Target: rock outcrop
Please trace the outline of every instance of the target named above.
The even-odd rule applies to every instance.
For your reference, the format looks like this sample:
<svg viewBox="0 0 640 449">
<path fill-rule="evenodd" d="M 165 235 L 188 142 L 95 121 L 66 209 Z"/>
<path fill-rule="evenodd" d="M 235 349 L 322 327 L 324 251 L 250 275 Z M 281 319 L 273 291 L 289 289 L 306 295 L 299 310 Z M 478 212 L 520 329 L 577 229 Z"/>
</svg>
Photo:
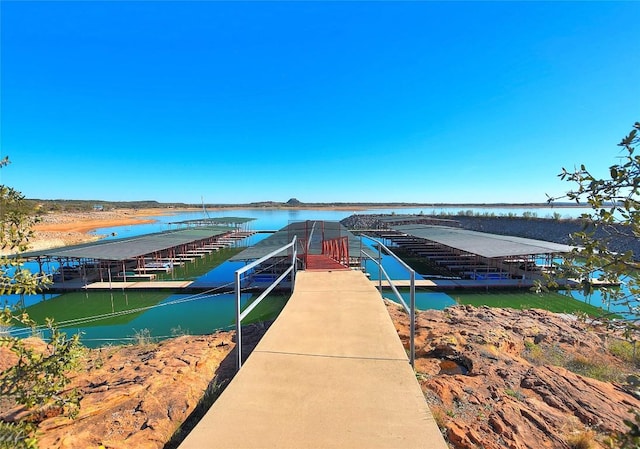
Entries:
<svg viewBox="0 0 640 449">
<path fill-rule="evenodd" d="M 604 448 L 607 436 L 626 429 L 623 420 L 630 418 L 629 409 L 640 410 L 638 383 L 627 383 L 638 368 L 613 356 L 608 348 L 614 340 L 605 330 L 590 326 L 573 318 L 540 310 L 521 311 L 483 307 L 457 306 L 445 310 L 420 312 L 417 317 L 416 372 L 427 401 L 450 446 L 455 449 L 477 449 Z M 74 421 L 60 416 L 47 418 L 39 424 L 40 448 L 163 448 L 196 407 L 201 398 L 227 383 L 235 371 L 233 333 L 219 333 L 209 336 L 184 336 L 153 344 L 88 350 L 83 370 L 74 375 L 72 384 L 82 395 L 80 414 Z M 408 316 L 394 303 L 388 302 L 387 307 L 403 342 L 408 348 Z M 243 334 L 244 352 L 248 354 L 267 327 L 251 326 Z M 0 360 L 12 361 L 0 352 Z"/>
<path fill-rule="evenodd" d="M 49 449 L 88 448 L 123 449 L 127 448 L 146 449 L 162 449 L 187 419 L 204 396 L 215 395 L 229 382 L 235 372 L 235 357 L 231 352 L 235 346 L 232 332 L 221 332 L 206 336 L 184 336 L 171 339 L 159 343 L 88 350 L 82 364 L 85 368 L 74 374 L 69 389 L 76 388 L 81 396 L 79 415 L 74 420 L 61 416 L 50 417 L 39 423 L 38 430 L 39 447 Z M 250 326 L 243 333 L 243 353 L 248 354 L 268 327 Z M 17 414 L 14 409 L 1 411 L 7 414 Z"/>
<path fill-rule="evenodd" d="M 570 448 L 578 438 L 589 441 L 593 448 L 600 447 L 613 432 L 626 430 L 623 420 L 630 418 L 629 409 L 640 409 L 639 394 L 624 382 L 632 367 L 608 353 L 603 335 L 574 319 L 540 310 L 521 311 L 483 307 L 457 306 L 445 310 L 420 312 L 417 318 L 416 369 L 419 380 L 436 419 L 451 446 L 456 449 L 495 448 L 531 449 L 548 448 Z M 408 346 L 407 315 L 391 302 L 387 304 L 403 342 Z M 614 381 L 602 381 L 578 374 L 573 371 L 588 373 Z"/>
</svg>

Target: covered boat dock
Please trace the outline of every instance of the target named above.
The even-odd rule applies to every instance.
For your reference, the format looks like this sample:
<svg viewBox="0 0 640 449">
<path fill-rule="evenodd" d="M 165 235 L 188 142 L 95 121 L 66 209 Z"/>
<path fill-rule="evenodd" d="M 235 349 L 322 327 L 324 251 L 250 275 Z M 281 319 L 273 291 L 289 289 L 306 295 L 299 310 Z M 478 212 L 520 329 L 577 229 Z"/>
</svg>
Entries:
<svg viewBox="0 0 640 449">
<path fill-rule="evenodd" d="M 292 222 L 272 235 L 234 256 L 229 260 L 236 261 L 250 261 L 257 260 L 290 243 L 295 236 L 297 243 L 296 251 L 298 258 L 299 269 L 309 270 L 318 268 L 349 269 L 361 269 L 361 251 L 367 250 L 360 238 L 349 231 L 341 223 L 332 221 L 308 221 Z M 278 255 L 266 265 L 257 267 L 253 272 L 248 274 L 249 285 L 256 287 L 269 284 L 283 272 L 290 263 L 291 248 Z"/>
<path fill-rule="evenodd" d="M 289 243 L 296 236 L 298 243 L 298 254 L 303 255 L 307 254 L 316 255 L 323 254 L 322 242 L 345 238 L 348 242 L 348 252 L 351 265 L 359 264 L 360 252 L 363 247 L 361 239 L 353 234 L 339 222 L 318 220 L 316 221 L 307 221 L 293 222 L 272 234 L 272 235 L 234 256 L 229 260 L 245 261 L 256 260 Z M 287 256 L 283 251 L 282 257 Z"/>
<path fill-rule="evenodd" d="M 394 245 L 431 262 L 434 267 L 440 268 L 444 277 L 450 277 L 455 285 L 460 286 L 466 281 L 492 281 L 492 285 L 501 283 L 511 286 L 514 280 L 518 281 L 517 285 L 524 286 L 532 285 L 535 280 L 541 279 L 543 272 L 551 267 L 554 259 L 573 250 L 572 246 L 539 240 L 465 230 L 459 227 L 421 224 L 396 224 L 385 230 L 374 233 L 379 237 L 389 241 Z M 438 285 L 442 286 L 446 282 L 438 281 Z M 467 282 L 470 284 L 477 285 L 477 282 Z"/>
<path fill-rule="evenodd" d="M 186 227 L 191 227 L 210 226 L 216 227 L 220 226 L 231 227 L 233 230 L 246 232 L 250 231 L 249 224 L 256 219 L 254 218 L 240 217 L 205 217 L 205 218 L 177 221 L 168 223 L 169 226 L 176 226 L 178 229 Z"/>
<path fill-rule="evenodd" d="M 224 226 L 200 226 L 190 228 L 168 231 L 127 238 L 101 241 L 71 246 L 28 252 L 21 255 L 24 259 L 38 262 L 40 272 L 50 273 L 54 284 L 48 288 L 52 291 L 98 288 L 119 288 L 131 287 L 134 283 L 138 288 L 147 281 L 149 288 L 176 288 L 175 281 L 154 282 L 157 273 L 168 273 L 176 266 L 202 258 L 207 254 L 229 246 L 234 246 L 240 241 L 254 233 Z M 179 286 L 185 287 L 184 280 Z"/>
</svg>

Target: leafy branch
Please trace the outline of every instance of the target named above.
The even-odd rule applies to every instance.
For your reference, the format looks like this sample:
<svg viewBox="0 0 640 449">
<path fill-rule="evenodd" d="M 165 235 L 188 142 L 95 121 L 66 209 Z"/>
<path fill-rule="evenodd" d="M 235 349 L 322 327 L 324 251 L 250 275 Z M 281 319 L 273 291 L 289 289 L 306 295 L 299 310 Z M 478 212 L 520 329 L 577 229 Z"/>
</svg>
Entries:
<svg viewBox="0 0 640 449">
<path fill-rule="evenodd" d="M 572 235 L 573 243 L 578 246 L 564 257 L 563 262 L 556 267 L 555 278 L 577 279 L 584 295 L 590 295 L 597 288 L 601 291 L 604 301 L 624 306 L 628 309 L 630 319 L 624 322 L 624 337 L 635 346 L 640 339 L 640 287 L 640 267 L 631 250 L 617 251 L 610 250 L 610 239 L 630 236 L 640 239 L 640 156 L 634 153 L 640 141 L 640 122 L 636 122 L 627 136 L 618 144 L 622 152 L 619 163 L 609 166 L 608 177 L 599 178 L 583 165 L 573 171 L 563 168 L 559 176 L 561 180 L 573 183 L 576 187 L 560 198 L 549 198 L 549 203 L 564 197 L 579 204 L 584 203 L 590 207 L 590 212 L 582 215 L 584 225 L 582 231 Z M 640 411 L 630 410 L 634 420 L 624 420 L 628 428 L 626 433 L 620 432 L 613 437 L 619 448 L 640 449 Z M 621 281 L 625 288 L 613 288 L 593 285 L 592 277 L 597 274 L 599 280 L 610 284 Z M 549 283 L 558 286 L 557 279 L 549 279 Z M 606 316 L 600 318 L 610 323 Z"/>
<path fill-rule="evenodd" d="M 562 180 L 573 183 L 577 186 L 561 197 L 549 198 L 549 203 L 565 197 L 579 204 L 587 204 L 591 211 L 582 215 L 584 225 L 582 230 L 572 235 L 573 243 L 576 247 L 557 268 L 557 277 L 576 279 L 580 281 L 580 287 L 585 295 L 591 294 L 595 288 L 591 280 L 594 275 L 600 280 L 610 284 L 620 281 L 626 284 L 626 289 L 601 288 L 604 300 L 613 303 L 625 306 L 632 317 L 640 317 L 640 306 L 638 299 L 640 292 L 640 277 L 638 273 L 639 266 L 631 250 L 614 252 L 609 249 L 611 240 L 622 236 L 640 238 L 640 155 L 635 154 L 640 138 L 640 122 L 636 122 L 628 135 L 624 137 L 618 145 L 622 152 L 619 163 L 610 166 L 608 170 L 609 177 L 599 178 L 583 165 L 573 171 L 563 168 L 559 176 Z"/>
<path fill-rule="evenodd" d="M 69 378 L 66 373 L 76 367 L 82 351 L 78 335 L 69 338 L 56 327 L 50 318 L 45 323 L 49 333 L 46 349 L 38 351 L 23 340 L 7 334 L 0 334 L 0 349 L 8 349 L 16 359 L 16 363 L 0 373 L 0 395 L 27 409 L 28 413 L 13 417 L 5 413 L 0 416 L 0 449 L 37 448 L 36 423 L 48 415 L 64 413 L 72 418 L 79 410 L 79 394 L 74 390 L 68 391 Z M 33 236 L 32 226 L 37 220 L 30 206 L 24 199 L 23 195 L 9 187 L 0 184 L 0 249 L 12 252 L 12 256 L 0 255 L 0 294 L 33 294 L 47 287 L 51 281 L 44 273 L 33 273 L 24 267 L 24 261 L 20 254 L 28 248 L 29 239 Z M 9 328 L 17 324 L 35 329 L 35 324 L 26 313 L 6 308 L 0 312 L 0 327 Z M 0 168 L 5 167 L 10 163 L 7 157 L 0 161 Z"/>
</svg>

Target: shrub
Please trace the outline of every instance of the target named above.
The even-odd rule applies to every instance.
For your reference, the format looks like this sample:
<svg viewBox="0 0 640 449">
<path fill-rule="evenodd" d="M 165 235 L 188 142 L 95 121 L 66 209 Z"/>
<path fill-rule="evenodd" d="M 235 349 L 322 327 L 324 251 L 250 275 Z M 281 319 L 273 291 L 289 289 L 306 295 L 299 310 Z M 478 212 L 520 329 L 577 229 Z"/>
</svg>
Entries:
<svg viewBox="0 0 640 449">
<path fill-rule="evenodd" d="M 637 410 L 629 410 L 633 414 L 634 420 L 624 420 L 625 424 L 628 428 L 627 432 L 621 432 L 615 437 L 619 443 L 621 448 L 627 449 L 635 449 L 640 448 L 640 412 Z"/>
<path fill-rule="evenodd" d="M 567 363 L 565 367 L 569 370 L 577 374 L 606 382 L 615 382 L 622 381 L 622 374 L 620 370 L 600 360 L 583 356 L 576 356 Z"/>
<path fill-rule="evenodd" d="M 511 389 L 506 389 L 505 392 L 505 394 L 518 400 L 522 400 L 524 397 L 524 396 L 521 391 L 519 391 Z"/>
<path fill-rule="evenodd" d="M 35 423 L 52 414 L 65 414 L 73 418 L 77 415 L 79 408 L 79 396 L 75 390 L 65 391 L 70 381 L 66 374 L 76 368 L 83 350 L 77 334 L 69 338 L 55 327 L 52 320 L 48 319 L 47 324 L 50 334 L 46 350 L 42 352 L 27 346 L 23 340 L 9 336 L 0 336 L 0 346 L 6 347 L 17 356 L 17 363 L 0 374 L 0 395 L 26 407 L 31 413 L 17 422 L 0 421 L 0 448 L 36 448 Z M 26 314 L 16 317 L 6 308 L 0 315 L 0 321 L 6 325 L 15 320 L 33 325 Z"/>
<path fill-rule="evenodd" d="M 152 337 L 150 329 L 144 328 L 140 330 L 134 330 L 133 340 L 135 345 L 142 346 L 146 346 L 155 343 L 155 339 Z"/>
<path fill-rule="evenodd" d="M 72 417 L 78 412 L 79 398 L 75 391 L 66 392 L 65 388 L 69 382 L 66 373 L 75 366 L 82 351 L 78 334 L 69 339 L 55 327 L 52 320 L 48 319 L 46 324 L 51 334 L 46 350 L 39 352 L 25 345 L 25 341 L 8 335 L 8 329 L 17 322 L 35 329 L 35 324 L 25 313 L 13 312 L 6 308 L 0 312 L 0 346 L 7 348 L 17 356 L 17 363 L 0 373 L 0 395 L 4 400 L 25 406 L 31 413 L 25 418 L 15 422 L 0 419 L 0 448 L 20 449 L 37 447 L 35 433 L 37 421 L 46 413 L 66 413 Z M 0 248 L 10 250 L 16 257 L 0 256 L 0 294 L 31 294 L 39 292 L 50 283 L 49 277 L 40 272 L 35 274 L 23 267 L 24 261 L 19 255 L 28 248 L 29 240 L 33 234 L 32 225 L 38 220 L 34 213 L 35 203 L 26 201 L 22 193 L 0 184 Z M 6 167 L 10 161 L 6 157 L 0 161 L 0 168 Z"/>
<path fill-rule="evenodd" d="M 565 366 L 566 362 L 566 355 L 559 346 L 553 345 L 555 346 L 545 347 L 534 343 L 530 341 L 525 341 L 525 351 L 523 352 L 523 356 L 532 363 L 536 365 L 545 365 L 545 364 L 557 366 Z"/>
<path fill-rule="evenodd" d="M 615 340 L 609 344 L 608 348 L 610 353 L 615 356 L 629 363 L 638 363 L 637 350 L 634 344 L 628 341 L 622 340 Z"/>
<path fill-rule="evenodd" d="M 448 417 L 444 410 L 440 407 L 432 407 L 431 410 L 432 415 L 439 429 L 442 430 L 446 428 L 446 424 L 448 420 Z"/>
<path fill-rule="evenodd" d="M 586 430 L 571 435 L 568 437 L 566 442 L 571 449 L 590 449 L 594 448 L 594 432 L 590 430 Z"/>
</svg>

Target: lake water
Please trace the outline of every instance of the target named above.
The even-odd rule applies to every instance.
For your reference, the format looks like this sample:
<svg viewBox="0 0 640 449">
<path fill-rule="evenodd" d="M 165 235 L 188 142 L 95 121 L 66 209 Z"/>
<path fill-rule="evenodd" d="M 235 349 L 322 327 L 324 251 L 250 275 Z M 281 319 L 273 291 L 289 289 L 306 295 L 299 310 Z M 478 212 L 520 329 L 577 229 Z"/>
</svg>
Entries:
<svg viewBox="0 0 640 449">
<path fill-rule="evenodd" d="M 351 211 L 316 210 L 262 209 L 231 209 L 206 211 L 206 216 L 213 218 L 230 216 L 239 217 L 254 218 L 255 220 L 246 224 L 250 230 L 277 230 L 294 221 L 316 220 L 333 221 L 339 221 L 353 214 L 389 214 L 394 213 L 398 215 L 409 214 L 452 214 L 465 213 L 470 210 L 478 214 L 495 214 L 496 216 L 514 214 L 521 217 L 525 212 L 543 218 L 550 218 L 556 213 L 561 214 L 562 218 L 576 218 L 589 209 L 582 208 L 563 208 L 543 207 L 539 208 L 469 207 L 437 207 L 430 208 L 423 207 L 419 208 L 392 208 Z M 95 231 L 96 234 L 109 236 L 108 239 L 134 236 L 175 229 L 175 225 L 169 223 L 205 217 L 205 211 L 193 211 L 191 212 L 179 212 L 169 215 L 148 217 L 157 221 L 149 224 L 102 228 Z M 116 233 L 115 237 L 110 235 Z"/>
<path fill-rule="evenodd" d="M 108 343 L 124 343 L 133 341 L 145 332 L 150 336 L 161 339 L 186 333 L 194 335 L 209 333 L 217 329 L 230 329 L 234 326 L 235 314 L 235 294 L 227 294 L 211 293 L 192 295 L 161 293 L 162 298 L 148 300 L 152 296 L 158 296 L 158 293 L 125 291 L 116 290 L 112 292 L 80 292 L 84 298 L 69 294 L 52 297 L 48 301 L 63 301 L 68 297 L 73 296 L 69 301 L 68 307 L 82 307 L 85 302 L 94 304 L 94 311 L 85 313 L 83 318 L 75 322 L 64 322 L 58 324 L 72 333 L 81 332 L 83 343 L 88 346 L 98 346 Z M 123 304 L 142 300 L 148 303 L 130 312 L 101 319 L 106 314 L 95 311 L 103 305 L 113 305 L 112 311 L 117 312 Z M 241 303 L 245 304 L 251 295 L 243 293 Z M 17 335 L 27 335 L 31 333 L 30 329 L 19 331 Z"/>
<path fill-rule="evenodd" d="M 164 338 L 183 333 L 201 334 L 232 327 L 235 317 L 234 295 L 211 292 L 207 294 L 189 295 L 166 293 L 164 297 L 159 298 L 149 293 L 119 292 L 83 293 L 69 300 L 74 302 L 63 307 L 72 308 L 89 307 L 83 319 L 63 325 L 71 332 L 83 332 L 83 342 L 89 346 L 97 346 L 107 343 L 119 343 L 134 340 L 142 334 L 160 338 Z M 252 230 L 278 230 L 293 221 L 316 220 L 338 221 L 354 213 L 353 211 L 243 209 L 206 211 L 208 217 L 221 217 L 228 216 L 256 218 L 246 226 Z M 175 229 L 170 223 L 204 217 L 204 210 L 149 217 L 157 221 L 149 224 L 96 229 L 97 234 L 108 235 L 107 239 L 122 238 Z M 539 217 L 551 216 L 557 211 L 564 217 L 576 217 L 585 211 L 577 208 L 536 208 L 532 209 L 510 208 L 473 208 L 475 213 L 500 215 L 534 213 Z M 446 293 L 418 291 L 416 295 L 416 306 L 420 309 L 442 309 L 457 302 Z M 198 279 L 196 283 L 208 285 L 213 281 L 220 283 L 233 282 L 235 270 L 243 266 L 243 262 L 226 262 Z M 374 213 L 416 214 L 447 213 L 454 214 L 470 209 L 463 207 L 443 209 L 411 208 L 377 209 L 354 212 L 359 214 Z M 43 301 L 64 301 L 65 295 L 41 295 L 26 297 L 12 295 L 0 297 L 1 302 L 11 306 L 21 301 L 25 307 Z M 116 312 L 120 304 L 139 300 L 143 305 L 134 313 L 129 313 L 103 320 L 96 318 L 86 318 L 98 314 L 89 311 L 106 307 L 106 313 Z M 391 279 L 408 279 L 407 272 L 389 256 L 383 256 L 383 264 Z M 378 269 L 372 262 L 367 262 L 366 267 L 372 279 L 377 279 Z M 269 234 L 256 234 L 242 244 L 251 246 Z M 242 302 L 246 303 L 251 295 L 242 295 Z M 589 300 L 596 306 L 598 301 L 597 296 Z"/>
</svg>

